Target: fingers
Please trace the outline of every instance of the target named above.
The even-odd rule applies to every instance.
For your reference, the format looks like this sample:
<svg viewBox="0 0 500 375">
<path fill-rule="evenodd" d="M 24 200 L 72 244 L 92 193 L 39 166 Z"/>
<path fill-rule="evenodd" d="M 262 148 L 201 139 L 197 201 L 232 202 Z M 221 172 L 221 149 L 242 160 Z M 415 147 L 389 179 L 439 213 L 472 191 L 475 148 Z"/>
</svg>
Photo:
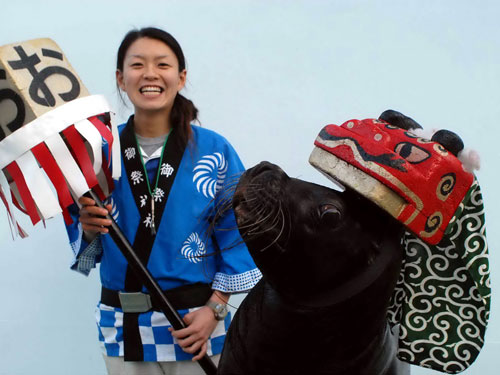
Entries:
<svg viewBox="0 0 500 375">
<path fill-rule="evenodd" d="M 179 344 L 182 348 L 187 348 L 194 344 L 198 340 L 202 339 L 202 335 L 199 334 L 197 330 L 196 330 L 191 327 L 188 327 L 183 329 L 177 330 L 169 329 L 171 332 L 173 337 L 176 338 Z"/>
<path fill-rule="evenodd" d="M 105 205 L 106 209 L 98 207 L 93 199 L 83 196 L 82 197 L 78 199 L 78 201 L 82 207 L 80 211 L 85 208 L 87 211 L 91 210 L 93 214 L 101 216 L 104 216 L 109 213 L 112 209 L 112 205 L 111 204 Z"/>
<path fill-rule="evenodd" d="M 80 210 L 80 215 L 81 215 L 92 216 L 90 215 L 96 216 L 105 217 L 108 213 L 107 209 L 101 208 L 97 206 L 93 205 L 95 206 L 83 206 Z"/>
<path fill-rule="evenodd" d="M 82 206 L 90 205 L 94 205 L 96 204 L 94 200 L 88 197 L 84 196 L 83 196 L 79 198 L 78 201 Z"/>
<path fill-rule="evenodd" d="M 202 345 L 199 353 L 193 357 L 192 361 L 197 361 L 204 357 L 207 352 L 207 342 L 204 342 Z"/>
<path fill-rule="evenodd" d="M 79 220 L 82 224 L 82 228 L 85 232 L 92 233 L 108 233 L 109 230 L 106 227 L 111 225 L 111 220 L 105 218 L 105 217 L 111 209 L 111 205 L 107 205 L 106 208 L 107 209 L 98 207 L 93 199 L 86 197 L 81 197 L 78 201 L 82 206 L 80 210 L 80 215 Z"/>
<path fill-rule="evenodd" d="M 207 341 L 214 330 L 218 323 L 215 318 L 213 312 L 210 308 L 205 306 L 185 315 L 183 319 L 188 326 L 182 329 L 176 330 L 169 328 L 169 330 L 180 346 L 186 352 L 194 355 L 193 361 L 201 358 L 206 354 L 207 348 Z"/>
<path fill-rule="evenodd" d="M 193 329 L 188 328 L 190 327 L 179 330 L 174 330 L 170 327 L 169 329 L 179 345 L 184 351 L 188 353 L 193 354 L 197 353 L 200 348 L 205 344 L 208 338 L 200 334 Z M 199 352 L 198 354 L 195 356 L 199 356 Z M 206 354 L 206 348 L 205 351 Z"/>
<path fill-rule="evenodd" d="M 191 327 L 189 327 L 179 330 L 174 330 L 170 327 L 169 330 L 181 348 L 186 352 L 192 354 L 197 354 L 198 350 L 206 343 L 209 337 L 208 333 L 202 330 Z"/>
<path fill-rule="evenodd" d="M 105 234 L 109 232 L 108 226 L 111 225 L 111 221 L 106 219 L 101 219 L 94 217 L 86 217 L 80 216 L 79 220 L 82 224 L 82 227 L 83 231 L 87 232 L 96 233 L 100 233 Z"/>
<path fill-rule="evenodd" d="M 96 202 L 92 199 L 88 197 L 84 196 L 83 196 L 79 198 L 78 201 L 82 207 L 91 207 L 95 206 L 97 209 L 101 211 L 101 215 L 103 216 L 105 215 L 112 210 L 112 205 L 110 204 L 108 204 L 104 207 L 106 207 L 106 210 L 100 208 L 96 206 Z M 107 210 L 108 212 L 105 211 Z"/>
<path fill-rule="evenodd" d="M 186 314 L 183 318 L 183 319 L 186 324 L 186 325 L 190 325 L 193 321 L 195 316 L 193 313 L 190 313 Z"/>
</svg>

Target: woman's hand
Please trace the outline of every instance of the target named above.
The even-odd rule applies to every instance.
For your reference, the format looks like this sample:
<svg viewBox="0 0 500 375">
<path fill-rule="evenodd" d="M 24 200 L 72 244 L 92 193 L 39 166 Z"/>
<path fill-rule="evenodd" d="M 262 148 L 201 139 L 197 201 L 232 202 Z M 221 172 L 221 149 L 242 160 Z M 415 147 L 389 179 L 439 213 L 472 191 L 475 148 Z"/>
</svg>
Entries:
<svg viewBox="0 0 500 375">
<path fill-rule="evenodd" d="M 204 306 L 199 309 L 185 315 L 183 319 L 187 326 L 186 328 L 178 330 L 169 329 L 173 337 L 177 339 L 177 341 L 183 350 L 188 353 L 193 354 L 200 350 L 200 351 L 197 355 L 193 357 L 193 361 L 199 360 L 207 353 L 207 341 L 209 337 L 215 329 L 218 322 L 215 318 L 214 312 L 209 306 Z"/>
<path fill-rule="evenodd" d="M 108 233 L 108 230 L 107 226 L 111 225 L 111 220 L 103 218 L 109 212 L 111 212 L 111 205 L 107 205 L 106 209 L 100 208 L 96 206 L 96 202 L 92 199 L 87 197 L 82 196 L 78 201 L 82 206 L 79 212 L 80 215 L 79 220 L 81 222 L 84 233 L 89 236 L 94 236 L 98 233 Z"/>
</svg>

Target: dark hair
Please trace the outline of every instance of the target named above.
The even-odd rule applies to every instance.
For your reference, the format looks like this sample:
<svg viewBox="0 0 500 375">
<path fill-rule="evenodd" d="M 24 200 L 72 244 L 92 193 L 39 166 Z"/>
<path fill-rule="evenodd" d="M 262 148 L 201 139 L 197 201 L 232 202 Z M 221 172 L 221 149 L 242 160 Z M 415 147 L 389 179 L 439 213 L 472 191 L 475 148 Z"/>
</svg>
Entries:
<svg viewBox="0 0 500 375">
<path fill-rule="evenodd" d="M 126 34 L 119 47 L 117 55 L 117 62 L 116 69 L 123 72 L 123 64 L 126 53 L 131 44 L 137 40 L 145 37 L 158 40 L 166 44 L 175 54 L 177 58 L 180 72 L 186 68 L 185 58 L 180 45 L 174 37 L 166 31 L 152 27 L 148 27 L 140 29 L 135 29 L 130 31 Z M 198 110 L 194 105 L 192 101 L 186 98 L 182 95 L 178 93 L 175 98 L 170 116 L 171 125 L 179 132 L 182 143 L 187 144 L 192 136 L 192 132 L 190 124 L 192 121 L 197 120 Z"/>
</svg>

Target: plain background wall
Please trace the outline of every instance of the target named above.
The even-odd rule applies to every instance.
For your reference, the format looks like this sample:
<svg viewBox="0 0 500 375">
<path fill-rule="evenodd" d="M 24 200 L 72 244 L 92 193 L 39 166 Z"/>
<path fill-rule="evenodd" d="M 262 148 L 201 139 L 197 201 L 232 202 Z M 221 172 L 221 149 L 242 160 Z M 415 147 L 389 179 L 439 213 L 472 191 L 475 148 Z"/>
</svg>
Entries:
<svg viewBox="0 0 500 375">
<path fill-rule="evenodd" d="M 247 168 L 264 159 L 280 164 L 290 175 L 326 185 L 330 183 L 307 163 L 312 143 L 320 129 L 328 123 L 340 123 L 352 118 L 377 117 L 385 109 L 392 108 L 411 116 L 425 127 L 448 128 L 460 134 L 468 147 L 478 150 L 482 158 L 482 168 L 477 174 L 483 190 L 491 258 L 493 294 L 491 319 L 483 351 L 466 375 L 492 375 L 498 373 L 498 354 L 500 350 L 500 308 L 496 286 L 500 241 L 499 227 L 498 166 L 500 153 L 498 145 L 500 32 L 498 27 L 499 3 L 495 1 L 472 2 L 463 0 L 377 1 L 194 1 L 24 1 L 2 2 L 0 45 L 42 37 L 50 37 L 58 43 L 92 94 L 105 94 L 122 120 L 132 112 L 119 102 L 114 81 L 115 52 L 124 34 L 131 28 L 153 25 L 166 29 L 176 37 L 183 47 L 188 62 L 188 83 L 184 93 L 199 107 L 203 126 L 220 132 L 233 144 Z M 47 221 L 47 228 L 26 226 L 30 234 L 29 239 L 12 241 L 6 217 L 3 206 L 0 213 L 0 375 L 59 374 L 89 375 L 105 373 L 98 345 L 93 313 L 99 292 L 97 272 L 86 278 L 69 270 L 70 251 L 60 217 Z M 427 369 L 413 368 L 413 375 L 435 374 Z"/>
</svg>

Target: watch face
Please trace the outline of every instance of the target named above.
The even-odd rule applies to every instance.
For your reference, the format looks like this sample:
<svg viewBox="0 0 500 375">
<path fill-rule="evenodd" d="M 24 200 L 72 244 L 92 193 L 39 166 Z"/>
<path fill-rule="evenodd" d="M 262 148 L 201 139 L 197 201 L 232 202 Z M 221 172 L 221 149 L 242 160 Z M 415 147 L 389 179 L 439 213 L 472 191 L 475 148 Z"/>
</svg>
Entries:
<svg viewBox="0 0 500 375">
<path fill-rule="evenodd" d="M 214 312 L 214 315 L 217 320 L 223 320 L 227 315 L 229 310 L 226 304 L 215 303 L 214 301 L 208 301 L 206 305 L 210 307 Z"/>
<path fill-rule="evenodd" d="M 220 320 L 224 319 L 228 312 L 227 306 L 222 304 L 217 304 L 214 309 L 215 315 L 218 320 Z"/>
</svg>

